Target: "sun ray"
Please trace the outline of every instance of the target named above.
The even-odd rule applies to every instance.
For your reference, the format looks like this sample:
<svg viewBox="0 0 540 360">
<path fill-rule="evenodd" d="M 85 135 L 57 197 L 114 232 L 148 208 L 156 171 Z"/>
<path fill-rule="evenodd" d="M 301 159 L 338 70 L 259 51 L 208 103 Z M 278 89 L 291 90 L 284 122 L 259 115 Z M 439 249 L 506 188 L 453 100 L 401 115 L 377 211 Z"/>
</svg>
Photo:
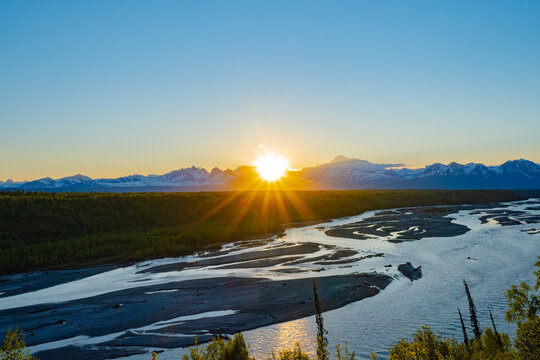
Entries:
<svg viewBox="0 0 540 360">
<path fill-rule="evenodd" d="M 244 218 L 246 213 L 250 210 L 253 202 L 257 196 L 259 194 L 255 191 L 248 191 L 242 199 L 238 207 L 239 207 L 235 216 L 233 220 L 232 221 L 232 225 L 235 226 L 239 224 L 243 219 Z"/>
<path fill-rule="evenodd" d="M 275 184 L 271 184 L 274 188 L 272 195 L 273 194 L 275 198 L 275 201 L 281 223 L 284 224 L 290 223 L 290 217 L 288 213 L 282 197 L 281 195 L 281 191 L 277 189 Z"/>
<path fill-rule="evenodd" d="M 296 192 L 289 190 L 284 190 L 283 192 L 297 212 L 303 222 L 304 221 L 311 220 L 317 218 L 316 214 L 309 206 Z"/>
</svg>

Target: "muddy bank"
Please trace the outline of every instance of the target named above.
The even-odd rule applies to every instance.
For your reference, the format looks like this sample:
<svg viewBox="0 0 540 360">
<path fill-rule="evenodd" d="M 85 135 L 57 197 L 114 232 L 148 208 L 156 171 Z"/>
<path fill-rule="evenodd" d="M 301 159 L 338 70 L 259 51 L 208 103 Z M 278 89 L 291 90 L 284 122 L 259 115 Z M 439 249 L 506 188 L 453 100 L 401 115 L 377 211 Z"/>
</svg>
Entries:
<svg viewBox="0 0 540 360">
<path fill-rule="evenodd" d="M 0 298 L 43 289 L 60 284 L 73 281 L 101 273 L 117 268 L 117 265 L 103 265 L 93 267 L 77 269 L 78 270 L 60 270 L 38 271 L 4 276 L 0 278 Z"/>
<path fill-rule="evenodd" d="M 171 264 L 157 266 L 142 270 L 138 273 L 157 273 L 175 271 L 180 271 L 189 268 L 207 266 L 213 266 L 264 259 L 274 258 L 279 256 L 302 255 L 314 253 L 321 248 L 325 248 L 324 245 L 312 243 L 305 243 L 303 244 L 285 244 L 271 249 L 267 249 L 259 251 L 255 251 L 232 255 L 226 255 L 214 258 L 201 260 L 190 262 L 179 262 Z M 255 267 L 269 266 L 264 262 L 260 262 L 261 263 Z"/>
<path fill-rule="evenodd" d="M 34 354 L 42 360 L 63 358 L 102 359 L 127 355 L 149 350 L 153 346 L 163 348 L 193 345 L 196 336 L 201 341 L 207 340 L 214 333 L 229 334 L 312 315 L 314 311 L 312 295 L 312 279 L 299 279 L 278 281 L 256 278 L 241 278 L 229 277 L 182 281 L 119 291 L 84 299 L 53 304 L 44 304 L 0 311 L 0 330 L 16 324 L 26 333 L 26 340 L 29 346 L 82 336 L 90 337 L 86 346 L 72 346 L 67 342 L 54 349 L 40 351 Z M 371 273 L 316 278 L 323 311 L 334 309 L 376 294 L 390 283 L 392 278 L 386 275 Z M 204 313 L 214 313 L 222 311 L 224 315 L 204 317 Z M 91 338 L 103 336 L 93 342 Z M 114 336 L 102 337 L 110 334 Z"/>
<path fill-rule="evenodd" d="M 482 224 L 492 222 L 502 226 L 509 226 L 525 224 L 535 224 L 540 223 L 540 215 L 532 215 L 527 211 L 534 210 L 540 210 L 540 206 L 536 208 L 532 207 L 530 208 L 526 208 L 525 211 L 521 210 L 502 209 L 479 211 L 471 213 L 477 215 L 483 215 L 479 218 Z"/>
<path fill-rule="evenodd" d="M 465 234 L 470 230 L 467 226 L 453 222 L 454 219 L 449 215 L 457 212 L 461 210 L 472 210 L 480 207 L 486 209 L 497 207 L 505 207 L 505 205 L 497 204 L 489 204 L 487 205 L 467 205 L 435 206 L 407 208 L 377 212 L 372 216 L 357 222 L 338 226 L 331 227 L 325 231 L 326 235 L 331 236 L 357 239 L 361 240 L 378 238 L 392 242 L 397 243 L 404 241 L 435 237 L 451 237 Z"/>
</svg>

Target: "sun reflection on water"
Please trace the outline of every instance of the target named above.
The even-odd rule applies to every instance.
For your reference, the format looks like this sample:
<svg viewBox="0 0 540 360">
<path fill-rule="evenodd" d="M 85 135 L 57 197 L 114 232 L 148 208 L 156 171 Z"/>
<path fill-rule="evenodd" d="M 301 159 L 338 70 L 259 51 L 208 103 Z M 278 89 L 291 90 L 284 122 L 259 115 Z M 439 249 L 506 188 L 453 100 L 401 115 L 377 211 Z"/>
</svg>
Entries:
<svg viewBox="0 0 540 360">
<path fill-rule="evenodd" d="M 280 351 L 293 348 L 296 342 L 299 343 L 303 351 L 307 353 L 312 358 L 316 357 L 316 328 L 312 325 L 316 323 L 314 316 L 287 322 L 255 330 L 257 331 L 249 331 L 244 334 L 246 341 L 251 345 L 250 352 L 258 359 L 265 359 L 270 357 L 273 351 L 277 356 Z"/>
</svg>

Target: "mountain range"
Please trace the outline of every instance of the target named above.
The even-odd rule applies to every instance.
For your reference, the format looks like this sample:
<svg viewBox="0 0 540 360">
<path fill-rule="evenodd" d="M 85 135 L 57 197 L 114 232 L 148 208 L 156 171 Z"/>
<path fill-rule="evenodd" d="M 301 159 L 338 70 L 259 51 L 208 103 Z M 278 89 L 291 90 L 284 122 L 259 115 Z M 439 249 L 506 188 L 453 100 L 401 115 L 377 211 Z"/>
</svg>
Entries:
<svg viewBox="0 0 540 360">
<path fill-rule="evenodd" d="M 459 164 L 455 162 L 448 164 L 435 163 L 419 169 L 406 168 L 401 164 L 378 164 L 363 160 L 346 157 L 339 155 L 330 162 L 292 172 L 294 176 L 301 178 L 307 189 L 540 189 L 540 165 L 531 161 L 523 159 L 507 161 L 497 166 L 488 166 L 478 163 Z M 48 177 L 36 180 L 16 182 L 9 180 L 4 182 L 0 181 L 0 189 L 5 190 L 81 191 L 190 191 L 213 190 L 233 190 L 235 181 L 247 171 L 245 166 L 234 170 L 213 168 L 210 172 L 203 168 L 193 167 L 174 170 L 162 175 L 132 175 L 116 178 L 107 178 L 93 179 L 81 174 L 55 179 Z"/>
<path fill-rule="evenodd" d="M 364 160 L 350 159 L 339 155 L 331 162 L 314 167 L 303 169 L 303 176 L 311 182 L 317 184 L 319 188 L 332 189 L 536 189 L 540 188 L 540 165 L 531 161 L 523 159 L 507 161 L 497 166 L 488 166 L 478 163 L 459 164 L 455 162 L 448 164 L 435 163 L 418 169 L 412 169 L 404 167 L 400 164 L 375 164 Z"/>
</svg>

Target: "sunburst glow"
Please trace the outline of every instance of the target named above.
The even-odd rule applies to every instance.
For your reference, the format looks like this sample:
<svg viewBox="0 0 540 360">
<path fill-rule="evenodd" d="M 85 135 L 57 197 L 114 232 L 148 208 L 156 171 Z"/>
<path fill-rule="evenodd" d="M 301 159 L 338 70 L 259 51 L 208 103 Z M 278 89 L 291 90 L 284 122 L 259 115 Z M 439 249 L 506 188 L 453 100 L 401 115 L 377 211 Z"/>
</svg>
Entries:
<svg viewBox="0 0 540 360">
<path fill-rule="evenodd" d="M 276 181 L 283 177 L 287 171 L 289 167 L 289 161 L 285 158 L 279 155 L 272 153 L 267 153 L 262 156 L 254 163 L 257 171 L 262 179 L 271 182 Z"/>
</svg>

